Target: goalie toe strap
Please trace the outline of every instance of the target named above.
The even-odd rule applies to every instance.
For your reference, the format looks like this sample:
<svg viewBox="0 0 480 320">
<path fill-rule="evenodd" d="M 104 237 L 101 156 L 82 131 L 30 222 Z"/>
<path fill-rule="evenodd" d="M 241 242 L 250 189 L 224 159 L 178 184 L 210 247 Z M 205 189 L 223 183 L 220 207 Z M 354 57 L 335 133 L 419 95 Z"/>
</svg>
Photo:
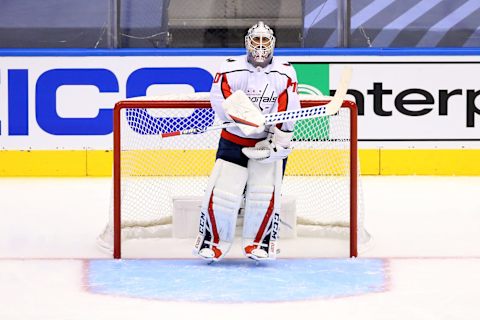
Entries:
<svg viewBox="0 0 480 320">
<path fill-rule="evenodd" d="M 269 246 L 269 245 L 262 242 L 253 242 L 253 245 L 257 247 L 261 247 L 268 248 Z"/>
</svg>

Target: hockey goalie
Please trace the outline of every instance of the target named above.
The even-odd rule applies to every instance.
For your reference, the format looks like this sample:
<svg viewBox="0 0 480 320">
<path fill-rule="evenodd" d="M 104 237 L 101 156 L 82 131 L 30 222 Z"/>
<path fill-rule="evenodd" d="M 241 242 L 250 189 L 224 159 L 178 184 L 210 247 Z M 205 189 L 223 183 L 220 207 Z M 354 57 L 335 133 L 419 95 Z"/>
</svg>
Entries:
<svg viewBox="0 0 480 320">
<path fill-rule="evenodd" d="M 217 117 L 226 122 L 233 122 L 237 124 L 222 130 L 216 155 L 216 161 L 207 186 L 201 209 L 199 233 L 194 245 L 194 253 L 204 259 L 211 261 L 219 261 L 227 254 L 234 240 L 238 213 L 242 205 L 244 206 L 243 242 L 242 247 L 245 256 L 254 260 L 275 259 L 277 252 L 277 238 L 279 229 L 282 179 L 288 155 L 292 151 L 290 144 L 293 134 L 294 122 L 290 121 L 270 126 L 264 126 L 264 116 L 273 113 L 300 109 L 300 103 L 297 91 L 297 81 L 295 71 L 289 63 L 282 62 L 273 57 L 275 38 L 273 30 L 262 22 L 258 22 L 248 30 L 245 39 L 246 55 L 225 61 L 216 75 L 212 86 L 210 100 Z"/>
</svg>

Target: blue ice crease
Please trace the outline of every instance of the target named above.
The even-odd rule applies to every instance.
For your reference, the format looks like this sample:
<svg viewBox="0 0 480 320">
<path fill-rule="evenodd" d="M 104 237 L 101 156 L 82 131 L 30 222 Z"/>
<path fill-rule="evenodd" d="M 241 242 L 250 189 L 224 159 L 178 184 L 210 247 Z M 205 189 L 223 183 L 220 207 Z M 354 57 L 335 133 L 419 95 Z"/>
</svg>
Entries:
<svg viewBox="0 0 480 320">
<path fill-rule="evenodd" d="M 87 271 L 87 285 L 90 292 L 101 294 L 173 301 L 222 302 L 230 303 L 296 301 L 343 297 L 385 291 L 388 270 L 383 259 L 283 259 L 256 264 L 252 261 L 242 260 L 225 260 L 219 263 L 208 265 L 203 260 L 93 260 L 88 262 Z"/>
</svg>

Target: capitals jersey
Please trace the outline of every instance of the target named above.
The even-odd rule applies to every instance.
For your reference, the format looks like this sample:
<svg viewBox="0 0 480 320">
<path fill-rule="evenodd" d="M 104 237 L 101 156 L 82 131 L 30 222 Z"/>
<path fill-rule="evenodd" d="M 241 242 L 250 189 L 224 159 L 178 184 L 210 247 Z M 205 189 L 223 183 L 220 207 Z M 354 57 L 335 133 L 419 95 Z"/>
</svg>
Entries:
<svg viewBox="0 0 480 320">
<path fill-rule="evenodd" d="M 237 90 L 242 90 L 250 99 L 255 106 L 264 114 L 274 113 L 284 111 L 298 110 L 300 107 L 300 102 L 297 90 L 298 85 L 295 70 L 291 65 L 273 58 L 271 63 L 267 66 L 263 68 L 254 66 L 248 63 L 246 55 L 236 58 L 228 59 L 222 64 L 220 72 L 216 74 L 210 93 L 210 98 L 211 104 L 218 118 L 223 121 L 228 121 L 222 107 L 222 102 Z M 265 139 L 270 128 L 266 128 L 265 132 L 258 133 L 247 136 L 237 127 L 230 127 L 223 130 L 221 135 L 225 139 L 244 146 L 254 146 L 256 142 Z M 282 124 L 277 124 L 277 127 L 283 131 L 291 132 L 294 128 L 294 122 L 286 122 Z"/>
</svg>

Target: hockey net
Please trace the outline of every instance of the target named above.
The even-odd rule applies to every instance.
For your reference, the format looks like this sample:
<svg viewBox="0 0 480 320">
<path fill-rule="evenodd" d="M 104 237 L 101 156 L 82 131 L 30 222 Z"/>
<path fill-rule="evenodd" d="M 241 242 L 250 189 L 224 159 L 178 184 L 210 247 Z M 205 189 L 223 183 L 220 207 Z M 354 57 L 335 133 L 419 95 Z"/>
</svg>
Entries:
<svg viewBox="0 0 480 320">
<path fill-rule="evenodd" d="M 172 237 L 173 199 L 181 197 L 202 197 L 210 173 L 213 168 L 220 130 L 207 131 L 203 133 L 162 138 L 158 134 L 193 128 L 202 128 L 218 124 L 210 105 L 208 93 L 138 98 L 117 102 L 114 111 L 114 174 L 113 207 L 107 227 L 101 237 L 103 242 L 113 244 L 114 258 L 120 258 L 122 242 L 129 239 Z M 358 242 L 365 242 L 369 237 L 364 228 L 364 212 L 359 180 L 359 169 L 357 155 L 357 109 L 354 103 L 345 100 L 338 114 L 333 116 L 297 121 L 294 132 L 293 145 L 294 150 L 288 159 L 282 190 L 282 195 L 295 198 L 296 223 L 294 227 L 297 237 L 329 237 L 348 239 L 350 256 L 357 256 Z M 328 103 L 328 97 L 312 96 L 301 96 L 302 109 Z"/>
</svg>

